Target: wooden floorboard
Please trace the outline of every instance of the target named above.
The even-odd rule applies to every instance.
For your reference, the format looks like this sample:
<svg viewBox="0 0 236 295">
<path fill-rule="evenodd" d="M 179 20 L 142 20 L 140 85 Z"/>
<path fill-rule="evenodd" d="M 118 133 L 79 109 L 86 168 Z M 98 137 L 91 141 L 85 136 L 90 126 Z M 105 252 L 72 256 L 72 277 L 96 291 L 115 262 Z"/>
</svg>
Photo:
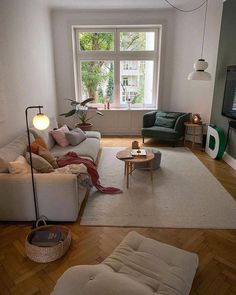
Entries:
<svg viewBox="0 0 236 295">
<path fill-rule="evenodd" d="M 190 295 L 229 295 L 236 294 L 236 230 L 169 229 L 147 228 L 101 227 L 87 226 L 81 226 L 77 223 L 65 224 L 72 230 L 72 243 L 70 249 L 64 257 L 57 261 L 46 264 L 40 264 L 32 262 L 26 257 L 24 249 L 24 241 L 27 234 L 30 230 L 30 225 L 21 223 L 15 224 L 0 224 L 0 294 L 3 295 L 13 294 L 18 295 L 45 295 L 50 294 L 56 281 L 60 276 L 68 267 L 80 264 L 98 264 L 111 253 L 129 231 L 134 230 L 144 235 L 180 248 L 197 253 L 199 257 L 199 266 Z M 214 161 L 198 147 L 193 150 L 196 155 L 231 194 L 236 199 L 236 172 L 223 161 Z M 130 146 L 132 140 L 138 139 L 140 142 L 140 138 L 105 138 L 101 141 L 103 146 Z M 151 139 L 144 145 L 149 146 L 161 146 Z"/>
</svg>

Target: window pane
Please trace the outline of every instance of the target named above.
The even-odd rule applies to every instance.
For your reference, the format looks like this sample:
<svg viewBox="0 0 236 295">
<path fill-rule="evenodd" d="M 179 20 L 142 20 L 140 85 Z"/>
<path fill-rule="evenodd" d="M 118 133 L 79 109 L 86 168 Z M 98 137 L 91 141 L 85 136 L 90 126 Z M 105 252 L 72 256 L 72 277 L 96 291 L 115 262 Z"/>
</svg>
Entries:
<svg viewBox="0 0 236 295">
<path fill-rule="evenodd" d="M 120 104 L 126 104 L 129 100 L 133 103 L 152 104 L 153 92 L 153 81 L 154 61 L 138 60 L 140 61 L 120 61 L 120 81 L 121 85 L 120 90 Z"/>
<path fill-rule="evenodd" d="M 113 102 L 114 92 L 114 61 L 105 61 L 97 60 L 95 61 L 81 61 L 80 64 L 81 72 L 82 96 L 82 100 L 83 100 L 89 97 L 93 97 L 95 103 L 103 103 L 107 101 Z"/>
<path fill-rule="evenodd" d="M 153 51 L 155 47 L 154 45 L 155 43 L 155 33 L 153 32 L 120 32 L 120 50 L 123 51 Z"/>
<path fill-rule="evenodd" d="M 80 50 L 83 51 L 110 51 L 114 50 L 114 36 L 112 32 L 79 32 L 79 36 Z"/>
</svg>

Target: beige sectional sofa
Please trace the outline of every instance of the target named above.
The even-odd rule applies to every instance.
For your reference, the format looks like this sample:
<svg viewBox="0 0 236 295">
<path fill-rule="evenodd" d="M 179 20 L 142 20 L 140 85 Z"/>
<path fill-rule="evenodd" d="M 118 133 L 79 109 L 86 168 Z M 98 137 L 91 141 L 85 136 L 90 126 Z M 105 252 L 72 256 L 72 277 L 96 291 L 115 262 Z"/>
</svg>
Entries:
<svg viewBox="0 0 236 295">
<path fill-rule="evenodd" d="M 24 155 L 28 144 L 27 138 L 27 134 L 25 133 L 4 147 L 0 148 L 0 221 L 31 221 L 35 219 L 35 215 L 33 197 L 31 178 L 31 174 L 9 174 L 7 168 L 7 163 L 14 160 L 20 155 Z M 78 185 L 77 176 L 72 174 L 36 173 L 35 178 L 38 202 L 39 210 L 40 215 L 45 215 L 50 221 L 74 221 L 78 218 L 79 210 L 87 192 L 83 186 Z M 63 148 L 56 144 L 50 134 L 50 130 L 58 126 L 55 120 L 51 120 L 49 128 L 44 131 L 38 131 L 32 130 L 32 140 L 37 136 L 43 137 L 49 148 L 51 153 L 57 156 L 61 156 L 70 151 L 74 151 L 79 155 L 90 159 L 96 162 L 100 147 L 100 133 L 92 131 L 87 133 L 87 139 L 76 146 L 70 146 Z"/>
</svg>

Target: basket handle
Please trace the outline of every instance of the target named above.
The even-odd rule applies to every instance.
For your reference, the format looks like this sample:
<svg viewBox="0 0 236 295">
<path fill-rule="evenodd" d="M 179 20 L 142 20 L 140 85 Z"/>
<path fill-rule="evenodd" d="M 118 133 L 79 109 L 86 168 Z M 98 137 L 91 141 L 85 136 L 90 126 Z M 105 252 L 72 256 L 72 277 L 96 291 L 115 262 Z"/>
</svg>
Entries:
<svg viewBox="0 0 236 295">
<path fill-rule="evenodd" d="M 36 222 L 36 228 L 39 227 L 40 227 L 40 223 L 43 223 L 43 226 L 46 226 L 48 224 L 46 223 L 47 217 L 45 216 L 40 216 L 38 220 Z"/>
</svg>

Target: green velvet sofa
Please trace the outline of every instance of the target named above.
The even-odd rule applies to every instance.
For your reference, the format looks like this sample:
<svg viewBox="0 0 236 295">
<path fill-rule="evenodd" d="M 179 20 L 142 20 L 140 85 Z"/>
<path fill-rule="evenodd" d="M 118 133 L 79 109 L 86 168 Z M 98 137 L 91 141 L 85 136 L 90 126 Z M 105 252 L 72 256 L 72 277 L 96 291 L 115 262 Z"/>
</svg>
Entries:
<svg viewBox="0 0 236 295">
<path fill-rule="evenodd" d="M 165 112 L 158 110 L 157 111 L 147 112 L 143 117 L 143 127 L 141 131 L 143 139 L 143 144 L 145 138 L 155 138 L 161 141 L 166 141 L 171 142 L 174 146 L 184 135 L 185 131 L 185 127 L 184 123 L 190 120 L 190 113 L 176 112 Z"/>
</svg>

